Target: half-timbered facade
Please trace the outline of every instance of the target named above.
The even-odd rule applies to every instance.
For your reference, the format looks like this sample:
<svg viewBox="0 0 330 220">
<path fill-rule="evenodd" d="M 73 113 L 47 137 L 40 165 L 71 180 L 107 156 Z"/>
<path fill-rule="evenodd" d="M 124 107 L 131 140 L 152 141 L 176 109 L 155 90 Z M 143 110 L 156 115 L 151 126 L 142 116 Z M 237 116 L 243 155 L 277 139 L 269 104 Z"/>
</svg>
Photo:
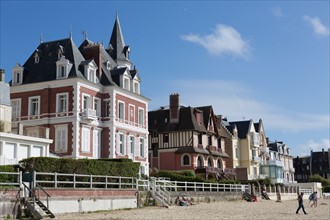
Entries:
<svg viewBox="0 0 330 220">
<path fill-rule="evenodd" d="M 225 152 L 224 143 L 219 132 L 221 119 L 214 114 L 212 106 L 196 107 L 188 107 L 180 106 L 179 94 L 171 94 L 169 108 L 162 108 L 158 110 L 149 112 L 149 160 L 151 169 L 179 171 L 182 170 L 194 170 L 196 174 L 199 174 L 208 179 L 212 174 L 215 177 L 221 175 L 226 166 L 223 158 L 228 156 Z"/>
<path fill-rule="evenodd" d="M 125 45 L 118 17 L 116 18 L 110 41 L 107 47 L 102 44 L 93 42 L 86 38 L 81 45 L 77 48 L 70 34 L 70 38 L 41 43 L 28 59 L 23 66 L 18 64 L 13 68 L 11 86 L 11 104 L 13 108 L 12 116 L 14 131 L 19 123 L 27 127 L 31 126 L 27 133 L 32 136 L 37 135 L 38 131 L 34 126 L 42 126 L 50 129 L 50 138 L 54 140 L 49 149 L 63 157 L 76 158 L 128 158 L 141 163 L 141 173 L 148 175 L 148 114 L 148 99 L 141 94 L 141 80 L 138 72 L 129 59 L 130 47 Z"/>
</svg>

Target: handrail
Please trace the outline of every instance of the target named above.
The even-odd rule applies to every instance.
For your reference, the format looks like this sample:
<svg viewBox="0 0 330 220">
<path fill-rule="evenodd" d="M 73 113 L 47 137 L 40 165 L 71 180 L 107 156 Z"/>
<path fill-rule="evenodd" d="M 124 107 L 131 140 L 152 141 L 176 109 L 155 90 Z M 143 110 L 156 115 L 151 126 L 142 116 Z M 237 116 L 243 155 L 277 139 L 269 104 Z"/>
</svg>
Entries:
<svg viewBox="0 0 330 220">
<path fill-rule="evenodd" d="M 20 187 L 15 197 L 16 200 L 14 205 L 13 208 L 12 212 L 13 218 L 15 218 L 15 214 L 16 206 L 19 200 L 20 200 L 20 195 L 21 189 Z"/>
</svg>

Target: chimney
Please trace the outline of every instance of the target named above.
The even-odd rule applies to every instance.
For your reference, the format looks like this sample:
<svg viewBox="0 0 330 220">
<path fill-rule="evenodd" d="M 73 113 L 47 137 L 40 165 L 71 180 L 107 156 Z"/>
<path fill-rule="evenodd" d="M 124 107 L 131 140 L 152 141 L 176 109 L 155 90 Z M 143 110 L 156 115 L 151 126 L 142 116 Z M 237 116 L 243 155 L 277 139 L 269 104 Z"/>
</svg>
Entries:
<svg viewBox="0 0 330 220">
<path fill-rule="evenodd" d="M 178 123 L 179 121 L 179 112 L 180 106 L 179 95 L 178 93 L 174 93 L 170 95 L 170 107 L 169 105 L 170 113 L 170 123 Z"/>
<path fill-rule="evenodd" d="M 1 82 L 5 82 L 5 70 L 4 69 L 0 69 L 0 80 Z"/>
<path fill-rule="evenodd" d="M 84 47 L 83 54 L 83 55 L 86 60 L 93 59 L 95 59 L 94 60 L 98 67 L 97 73 L 97 77 L 98 75 L 99 79 L 101 79 L 102 71 L 102 45 L 97 43 L 98 44 L 89 45 Z"/>
</svg>

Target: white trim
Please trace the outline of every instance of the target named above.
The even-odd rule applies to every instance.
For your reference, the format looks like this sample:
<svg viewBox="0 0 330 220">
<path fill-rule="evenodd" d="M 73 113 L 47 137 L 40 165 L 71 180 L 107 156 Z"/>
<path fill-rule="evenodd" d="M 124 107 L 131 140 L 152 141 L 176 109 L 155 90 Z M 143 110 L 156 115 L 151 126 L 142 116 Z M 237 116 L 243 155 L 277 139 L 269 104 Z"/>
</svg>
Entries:
<svg viewBox="0 0 330 220">
<path fill-rule="evenodd" d="M 21 116 L 21 98 L 16 98 L 18 99 L 11 99 L 12 115 L 12 119 L 18 118 L 18 120 Z M 13 104 L 14 102 L 18 105 L 17 106 Z M 17 110 L 18 111 L 14 111 L 16 106 Z M 16 113 L 15 115 L 13 114 Z"/>
<path fill-rule="evenodd" d="M 186 153 L 182 155 L 181 158 L 181 166 L 191 166 L 192 159 L 191 158 L 190 154 Z M 184 157 L 187 156 L 189 157 L 189 164 L 185 165 L 184 162 Z"/>
<path fill-rule="evenodd" d="M 40 115 L 40 96 L 32 96 L 28 98 L 28 115 L 31 116 L 36 116 Z M 32 107 L 32 99 L 37 99 L 37 108 L 34 113 L 33 115 L 31 111 L 33 109 L 31 109 Z"/>
<path fill-rule="evenodd" d="M 57 93 L 56 96 L 56 111 L 57 113 L 68 112 L 69 108 L 68 110 L 68 102 L 69 96 L 67 92 L 65 93 Z M 59 109 L 60 105 L 59 107 L 60 103 L 60 99 L 59 101 L 60 96 L 65 96 L 65 107 L 64 109 L 62 105 L 61 107 L 63 108 L 61 110 Z"/>
<path fill-rule="evenodd" d="M 67 152 L 68 150 L 68 126 L 67 124 L 64 124 L 60 125 L 54 125 L 55 129 L 55 152 Z M 59 138 L 61 138 L 61 142 L 62 140 L 61 146 L 57 146 L 59 145 Z M 59 131 L 65 133 L 58 134 Z M 60 136 L 60 137 L 58 136 L 59 134 Z M 64 134 L 64 138 L 63 136 Z"/>
<path fill-rule="evenodd" d="M 91 139 L 90 140 L 91 134 L 91 128 L 88 126 L 84 126 L 83 124 L 82 129 L 81 146 L 81 152 L 88 153 L 90 153 L 90 149 Z M 88 135 L 87 133 L 88 131 Z"/>
<path fill-rule="evenodd" d="M 134 125 L 135 121 L 135 105 L 131 104 L 129 104 L 128 111 L 129 111 L 128 115 L 129 113 L 128 120 L 129 122 L 133 122 Z M 131 121 L 132 112 L 131 111 L 131 107 L 133 107 L 133 120 Z"/>
<path fill-rule="evenodd" d="M 118 113 L 118 119 L 126 120 L 125 119 L 125 102 L 124 102 L 120 100 L 117 101 L 118 105 L 117 109 Z M 121 103 L 123 107 L 122 112 L 120 110 L 120 105 Z M 121 116 L 120 118 L 121 114 L 123 114 L 122 117 Z"/>
<path fill-rule="evenodd" d="M 101 117 L 101 105 L 102 107 L 101 103 L 101 99 L 96 97 L 93 97 L 93 109 L 95 110 L 96 114 L 97 117 Z M 96 102 L 99 104 L 97 105 L 98 107 L 96 110 L 95 106 Z"/>
</svg>

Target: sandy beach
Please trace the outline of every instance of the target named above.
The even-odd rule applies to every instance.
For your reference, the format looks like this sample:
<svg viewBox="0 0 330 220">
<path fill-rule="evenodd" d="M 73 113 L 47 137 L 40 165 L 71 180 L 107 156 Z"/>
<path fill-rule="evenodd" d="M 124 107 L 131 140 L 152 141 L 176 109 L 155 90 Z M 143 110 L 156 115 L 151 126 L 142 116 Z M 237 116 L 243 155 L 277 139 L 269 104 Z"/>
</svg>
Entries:
<svg viewBox="0 0 330 220">
<path fill-rule="evenodd" d="M 236 201 L 227 201 L 204 203 L 200 203 L 189 206 L 176 206 L 174 205 L 169 208 L 153 207 L 146 207 L 137 209 L 121 210 L 106 211 L 91 213 L 73 214 L 57 215 L 57 219 L 96 219 L 100 220 L 102 219 L 117 220 L 140 219 L 211 219 L 258 219 L 262 220 L 267 219 L 281 220 L 286 219 L 309 219 L 326 220 L 330 219 L 330 198 L 326 199 L 319 199 L 317 208 L 311 208 L 307 200 L 304 200 L 305 209 L 308 214 L 304 215 L 301 209 L 299 214 L 295 214 L 298 205 L 296 200 L 277 202 L 270 200 L 261 200 L 256 202 Z"/>
</svg>

